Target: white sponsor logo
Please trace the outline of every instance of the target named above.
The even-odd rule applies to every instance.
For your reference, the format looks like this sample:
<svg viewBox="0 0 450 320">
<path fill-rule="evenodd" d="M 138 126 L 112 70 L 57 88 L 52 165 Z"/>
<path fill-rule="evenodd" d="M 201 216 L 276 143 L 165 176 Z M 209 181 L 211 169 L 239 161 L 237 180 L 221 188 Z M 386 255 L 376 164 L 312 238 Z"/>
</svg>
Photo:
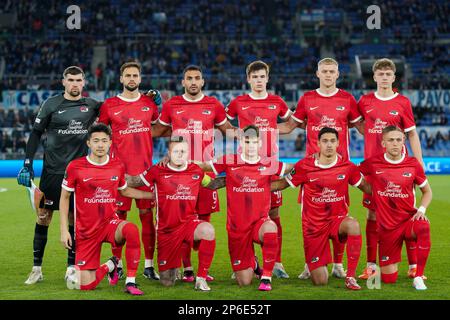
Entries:
<svg viewBox="0 0 450 320">
<path fill-rule="evenodd" d="M 328 202 L 326 203 L 332 202 L 336 202 L 343 201 L 345 198 L 345 196 L 342 196 L 338 197 L 337 195 L 337 191 L 329 188 L 325 187 L 322 192 L 320 197 L 312 197 L 312 201 L 315 202 L 319 203 Z"/>
<path fill-rule="evenodd" d="M 402 193 L 402 189 L 401 186 L 396 184 L 392 182 L 388 182 L 385 191 L 377 191 L 377 193 L 378 195 L 383 197 L 400 198 L 409 198 L 409 194 L 406 194 Z"/>
<path fill-rule="evenodd" d="M 246 192 L 259 193 L 265 191 L 265 188 L 258 187 L 257 179 L 253 179 L 247 176 L 244 176 L 240 187 L 233 187 L 233 192 L 239 192 L 237 193 Z"/>
<path fill-rule="evenodd" d="M 58 114 L 61 114 L 67 111 L 68 110 L 60 110 L 59 109 Z"/>
<path fill-rule="evenodd" d="M 136 133 L 148 132 L 152 129 L 148 127 L 145 127 L 143 121 L 138 119 L 130 118 L 128 121 L 128 128 L 124 130 L 119 130 L 119 134 L 124 135 Z"/>
<path fill-rule="evenodd" d="M 100 188 L 102 187 L 97 187 L 93 197 L 89 198 L 84 198 L 84 202 L 87 203 L 93 204 L 102 203 L 114 203 L 116 200 L 112 195 L 110 191 L 106 189 Z"/>
<path fill-rule="evenodd" d="M 94 178 L 83 178 L 83 182 L 86 182 Z"/>
<path fill-rule="evenodd" d="M 58 134 L 69 135 L 71 134 L 76 135 L 81 134 L 85 134 L 89 131 L 87 129 L 83 129 L 83 125 L 81 121 L 73 120 L 71 120 L 68 125 L 67 129 L 60 129 L 58 130 Z"/>
<path fill-rule="evenodd" d="M 268 119 L 262 118 L 259 116 L 258 115 L 255 119 L 254 123 L 259 129 L 259 131 L 273 131 L 274 129 L 270 127 L 269 128 L 270 124 Z"/>
<path fill-rule="evenodd" d="M 197 121 L 193 119 L 189 119 L 186 129 L 181 129 L 177 131 L 181 134 L 209 134 L 209 131 L 211 130 L 203 130 L 203 126 L 202 121 Z"/>
<path fill-rule="evenodd" d="M 322 117 L 320 123 L 318 126 L 312 126 L 312 130 L 315 131 L 319 131 L 324 127 L 328 127 L 333 128 L 337 131 L 341 131 L 343 130 L 342 127 L 337 127 L 336 124 L 336 120 L 325 115 L 323 116 Z"/>
<path fill-rule="evenodd" d="M 40 123 L 41 121 L 41 119 L 37 118 L 35 120 L 36 123 Z"/>
<path fill-rule="evenodd" d="M 317 109 L 318 107 L 319 106 L 315 107 L 310 107 L 310 109 L 311 111 Z"/>
<path fill-rule="evenodd" d="M 378 118 L 377 118 L 374 123 L 374 126 L 367 131 L 370 133 L 377 134 L 381 134 L 383 129 L 387 126 L 387 122 L 383 121 Z"/>
<path fill-rule="evenodd" d="M 191 188 L 182 184 L 179 184 L 177 187 L 175 194 L 171 195 L 166 195 L 166 199 L 169 200 L 196 200 L 197 198 L 196 196 L 192 195 Z"/>
<path fill-rule="evenodd" d="M 122 110 L 118 112 L 114 112 L 114 115 L 116 115 L 120 114 L 123 110 Z"/>
</svg>

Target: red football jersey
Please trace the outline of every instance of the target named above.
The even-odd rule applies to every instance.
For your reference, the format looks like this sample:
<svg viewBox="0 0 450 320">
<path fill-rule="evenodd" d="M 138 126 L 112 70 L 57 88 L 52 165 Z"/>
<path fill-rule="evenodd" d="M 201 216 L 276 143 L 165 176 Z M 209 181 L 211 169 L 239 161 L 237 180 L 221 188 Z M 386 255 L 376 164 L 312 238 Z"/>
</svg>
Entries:
<svg viewBox="0 0 450 320">
<path fill-rule="evenodd" d="M 317 89 L 305 93 L 299 100 L 295 111 L 291 118 L 300 123 L 307 122 L 306 127 L 306 132 L 307 142 L 305 156 L 310 155 L 320 151 L 317 144 L 319 131 L 324 127 L 330 127 L 336 129 L 339 134 L 339 146 L 337 151 L 345 160 L 349 158 L 349 139 L 348 124 L 357 122 L 362 118 L 358 110 L 356 101 L 351 94 L 341 89 L 336 89 L 335 93 L 328 95 L 321 94 Z"/>
<path fill-rule="evenodd" d="M 415 186 L 424 187 L 428 182 L 424 172 L 423 168 L 416 158 L 407 156 L 404 153 L 401 159 L 397 161 L 393 161 L 387 158 L 386 154 L 380 154 L 364 161 L 360 165 L 361 172 L 366 176 L 370 176 L 370 181 L 372 185 L 372 195 L 376 205 L 377 219 L 378 225 L 387 230 L 391 230 L 396 228 L 404 222 L 410 219 L 417 211 L 415 207 L 416 202 L 415 193 Z"/>
<path fill-rule="evenodd" d="M 203 96 L 194 101 L 187 98 L 184 96 L 176 96 L 164 103 L 159 121 L 163 125 L 168 126 L 172 126 L 172 135 L 180 135 L 186 137 L 190 143 L 190 159 L 201 162 L 210 161 L 214 155 L 214 127 L 224 125 L 227 120 L 223 105 L 215 98 L 202 95 Z"/>
<path fill-rule="evenodd" d="M 255 162 L 248 162 L 244 160 L 242 155 L 227 155 L 210 162 L 214 172 L 217 175 L 226 171 L 227 210 L 227 231 L 233 233 L 244 233 L 248 231 L 254 223 L 261 218 L 268 217 L 271 204 L 271 196 L 270 185 L 273 174 L 268 174 L 271 165 L 260 159 Z M 285 164 L 277 161 L 277 168 L 276 175 L 284 175 Z"/>
<path fill-rule="evenodd" d="M 124 166 L 119 160 L 108 157 L 107 161 L 101 164 L 95 163 L 87 156 L 70 162 L 66 169 L 65 177 L 62 183 L 62 188 L 74 193 L 75 205 L 76 238 L 81 239 L 87 239 L 95 236 L 98 231 L 107 226 L 110 220 L 118 218 L 115 212 L 116 208 L 115 204 L 118 193 L 118 190 L 122 190 L 126 188 L 127 184 L 125 180 L 125 170 Z"/>
<path fill-rule="evenodd" d="M 139 98 L 131 100 L 121 97 L 120 95 L 106 99 L 100 109 L 99 121 L 107 125 L 111 125 L 113 143 L 111 149 L 111 155 L 118 158 L 124 163 L 127 174 L 136 175 L 142 172 L 152 165 L 153 145 L 151 131 L 151 125 L 157 121 L 159 115 L 157 107 L 151 98 L 145 95 L 140 94 Z"/>
<path fill-rule="evenodd" d="M 258 127 L 263 144 L 261 149 L 267 153 L 262 152 L 261 156 L 266 157 L 278 153 L 277 137 L 278 137 L 276 133 L 278 116 L 279 117 L 284 120 L 288 119 L 290 115 L 289 109 L 286 103 L 280 96 L 268 94 L 265 98 L 254 98 L 249 94 L 239 96 L 231 101 L 226 109 L 227 117 L 232 120 L 238 117 L 239 127 L 242 129 L 249 125 L 254 125 Z"/>
<path fill-rule="evenodd" d="M 333 216 L 344 216 L 348 215 L 349 201 L 348 184 L 358 187 L 362 181 L 362 176 L 357 166 L 337 155 L 336 161 L 326 166 L 320 164 L 314 155 L 310 155 L 296 163 L 292 171 L 285 178 L 292 187 L 296 187 L 302 184 L 302 216 L 303 230 L 309 234 L 313 234 L 318 232 L 330 222 Z"/>
<path fill-rule="evenodd" d="M 364 158 L 367 159 L 381 153 L 385 153 L 381 144 L 382 138 L 382 131 L 386 126 L 393 125 L 397 126 L 406 132 L 408 132 L 416 128 L 413 114 L 411 104 L 408 98 L 396 92 L 391 98 L 380 98 L 376 92 L 362 96 L 358 103 L 358 107 L 359 111 L 365 120 L 364 153 Z"/>
<path fill-rule="evenodd" d="M 204 173 L 198 165 L 194 164 L 189 164 L 183 169 L 172 168 L 169 163 L 166 167 L 157 166 L 153 166 L 148 170 L 143 172 L 140 176 L 143 182 L 148 186 L 154 183 L 157 203 L 157 230 L 164 233 L 172 231 L 185 222 L 196 217 L 195 210 L 199 192 Z"/>
</svg>

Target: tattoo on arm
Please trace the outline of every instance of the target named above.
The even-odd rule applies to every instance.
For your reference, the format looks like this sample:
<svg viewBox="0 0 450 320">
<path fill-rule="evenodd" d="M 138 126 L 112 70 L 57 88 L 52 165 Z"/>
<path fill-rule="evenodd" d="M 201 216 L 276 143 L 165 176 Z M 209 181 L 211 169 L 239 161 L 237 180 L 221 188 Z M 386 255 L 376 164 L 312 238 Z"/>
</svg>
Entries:
<svg viewBox="0 0 450 320">
<path fill-rule="evenodd" d="M 216 190 L 222 188 L 226 186 L 226 177 L 216 177 L 208 184 L 206 188 L 213 190 Z"/>
</svg>

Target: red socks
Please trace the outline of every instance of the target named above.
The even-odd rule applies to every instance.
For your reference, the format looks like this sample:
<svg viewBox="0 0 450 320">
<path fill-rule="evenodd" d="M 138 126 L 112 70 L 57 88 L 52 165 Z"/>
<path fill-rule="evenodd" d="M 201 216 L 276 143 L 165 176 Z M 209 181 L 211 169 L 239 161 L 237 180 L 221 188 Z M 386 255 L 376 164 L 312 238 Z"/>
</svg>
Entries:
<svg viewBox="0 0 450 320">
<path fill-rule="evenodd" d="M 426 221 L 421 220 L 419 221 L 413 221 L 413 230 L 416 236 L 417 248 L 417 266 L 416 277 L 423 276 L 425 267 L 429 254 L 431 245 L 430 234 L 430 224 Z"/>
<path fill-rule="evenodd" d="M 143 214 L 139 214 L 140 219 L 142 227 L 141 237 L 144 249 L 145 259 L 153 259 L 155 247 L 155 228 L 153 220 L 153 215 L 151 211 L 147 213 Z"/>
<path fill-rule="evenodd" d="M 181 252 L 182 250 L 182 260 L 184 269 L 191 267 L 192 267 L 191 256 L 191 247 L 185 242 L 183 242 Z"/>
<path fill-rule="evenodd" d="M 399 272 L 393 272 L 395 273 L 387 274 L 381 273 L 381 279 L 383 283 L 395 283 L 397 281 L 398 273 Z"/>
<path fill-rule="evenodd" d="M 126 242 L 125 254 L 127 266 L 127 277 L 135 277 L 137 272 L 141 254 L 140 248 L 139 231 L 137 226 L 132 223 L 126 223 L 122 229 L 122 235 Z"/>
<path fill-rule="evenodd" d="M 410 239 L 405 239 L 405 243 L 408 260 L 409 265 L 413 265 L 417 264 L 417 245 L 416 240 Z"/>
<path fill-rule="evenodd" d="M 333 262 L 337 264 L 341 264 L 343 260 L 343 256 L 345 248 L 345 243 L 342 243 L 338 240 L 333 238 L 332 240 L 333 248 Z"/>
<path fill-rule="evenodd" d="M 263 236 L 262 252 L 263 260 L 263 272 L 262 276 L 271 278 L 275 262 L 277 256 L 278 244 L 278 234 L 274 232 L 268 233 L 267 231 Z"/>
<path fill-rule="evenodd" d="M 123 246 L 112 246 L 111 250 L 113 255 L 117 257 L 120 260 L 122 257 L 122 250 Z M 127 218 L 127 212 L 122 212 L 116 211 L 117 216 L 122 220 L 126 220 Z"/>
<path fill-rule="evenodd" d="M 271 218 L 271 219 L 277 226 L 277 232 L 278 248 L 277 252 L 276 261 L 277 262 L 281 263 L 281 258 L 282 240 L 282 228 L 280 220 L 280 218 L 279 216 L 275 218 Z"/>
<path fill-rule="evenodd" d="M 199 277 L 206 278 L 208 274 L 208 271 L 211 265 L 213 258 L 216 244 L 216 240 L 201 240 L 200 243 L 198 251 L 198 255 L 199 263 L 197 275 Z"/>
<path fill-rule="evenodd" d="M 348 235 L 347 238 L 347 258 L 348 264 L 347 277 L 355 277 L 355 274 L 359 259 L 361 250 L 362 242 L 362 236 L 360 235 Z"/>
<path fill-rule="evenodd" d="M 377 263 L 376 262 L 377 253 L 378 239 L 377 225 L 376 221 L 372 220 L 367 220 L 366 229 L 366 235 L 367 257 L 367 262 Z"/>
<path fill-rule="evenodd" d="M 102 264 L 96 271 L 96 279 L 92 282 L 86 285 L 80 285 L 80 290 L 91 290 L 95 289 L 100 282 L 106 275 L 108 272 L 109 274 L 109 269 L 107 265 L 106 264 Z"/>
</svg>

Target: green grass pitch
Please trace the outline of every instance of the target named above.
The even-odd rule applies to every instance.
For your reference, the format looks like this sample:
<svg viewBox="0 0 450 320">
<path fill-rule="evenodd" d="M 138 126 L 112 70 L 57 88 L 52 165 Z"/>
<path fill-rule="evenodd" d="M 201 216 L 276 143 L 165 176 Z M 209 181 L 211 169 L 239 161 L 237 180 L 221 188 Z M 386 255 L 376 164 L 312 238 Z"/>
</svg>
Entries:
<svg viewBox="0 0 450 320">
<path fill-rule="evenodd" d="M 13 299 L 35 300 L 40 299 L 90 299 L 94 300 L 123 299 L 225 299 L 240 300 L 249 299 L 262 300 L 287 299 L 349 299 L 353 300 L 388 299 L 449 299 L 450 277 L 450 199 L 448 192 L 450 185 L 450 176 L 429 176 L 433 192 L 433 201 L 427 213 L 431 222 L 432 247 L 426 270 L 428 291 L 419 292 L 412 288 L 412 280 L 406 277 L 407 263 L 405 250 L 403 250 L 403 261 L 400 265 L 398 282 L 393 285 L 382 285 L 381 290 L 369 290 L 361 280 L 362 290 L 356 293 L 345 289 L 343 280 L 331 278 L 327 287 L 314 287 L 309 280 L 300 280 L 296 277 L 303 268 L 304 260 L 301 233 L 301 224 L 300 211 L 297 202 L 297 190 L 291 189 L 283 190 L 284 204 L 281 209 L 281 220 L 283 227 L 283 263 L 291 279 L 274 279 L 272 292 L 261 292 L 257 290 L 258 282 L 254 281 L 250 287 L 240 288 L 230 277 L 232 272 L 227 249 L 227 242 L 225 226 L 226 212 L 225 190 L 220 190 L 221 212 L 213 215 L 212 222 L 216 230 L 217 247 L 210 273 L 217 279 L 211 284 L 212 292 L 195 292 L 192 284 L 177 282 L 174 287 L 164 288 L 157 282 L 144 279 L 142 275 L 143 259 L 140 265 L 136 281 L 145 292 L 143 297 L 132 297 L 123 293 L 124 280 L 120 280 L 118 287 L 110 287 L 105 279 L 95 291 L 83 292 L 67 289 L 64 279 L 67 254 L 59 242 L 59 213 L 55 212 L 51 226 L 43 264 L 44 281 L 31 286 L 23 284 L 32 266 L 32 241 L 35 222 L 35 215 L 31 208 L 24 188 L 17 185 L 15 179 L 0 179 L 0 204 L 0 256 L 2 275 L 0 290 L 0 300 Z M 365 210 L 361 205 L 362 194 L 359 190 L 351 188 L 351 215 L 358 219 L 363 231 L 363 247 L 357 272 L 360 273 L 365 265 Z M 110 245 L 104 244 L 102 254 L 102 262 L 111 256 Z M 130 220 L 140 225 L 135 207 L 129 215 Z M 194 266 L 198 265 L 195 253 L 193 257 Z M 261 255 L 260 247 L 256 247 L 256 252 Z"/>
</svg>

